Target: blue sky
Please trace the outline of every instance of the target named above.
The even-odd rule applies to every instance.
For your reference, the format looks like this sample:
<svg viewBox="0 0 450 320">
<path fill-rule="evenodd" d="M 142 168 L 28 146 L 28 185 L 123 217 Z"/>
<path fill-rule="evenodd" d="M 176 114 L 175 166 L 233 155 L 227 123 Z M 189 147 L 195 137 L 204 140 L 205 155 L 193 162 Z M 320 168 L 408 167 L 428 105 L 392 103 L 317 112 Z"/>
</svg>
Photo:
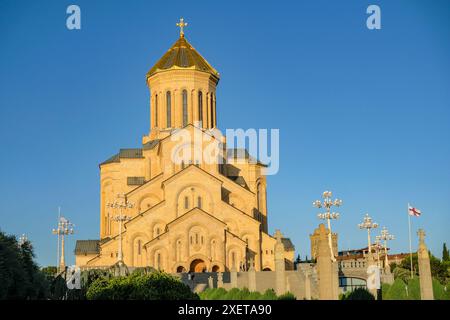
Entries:
<svg viewBox="0 0 450 320">
<path fill-rule="evenodd" d="M 449 243 L 450 207 L 450 4 L 446 1 L 181 1 L 82 1 L 27 1 L 9 0 L 0 2 L 0 192 L 1 196 L 0 229 L 17 235 L 26 233 L 35 246 L 40 265 L 56 264 L 56 238 L 50 233 L 56 223 L 57 207 L 76 224 L 76 234 L 67 241 L 67 261 L 72 264 L 75 239 L 98 239 L 99 225 L 99 163 L 116 153 L 120 147 L 140 147 L 141 137 L 149 130 L 149 92 L 145 82 L 145 73 L 178 38 L 175 24 L 182 15 L 188 23 L 186 38 L 221 74 L 217 95 L 219 128 L 280 128 L 280 172 L 268 178 L 269 232 L 279 229 L 292 240 L 301 256 L 309 255 L 309 235 L 319 223 L 312 202 L 328 189 L 344 201 L 340 220 L 333 222 L 333 229 L 338 232 L 340 249 L 366 246 L 366 235 L 356 227 L 367 211 L 379 224 L 387 226 L 397 239 L 390 244 L 394 252 L 408 252 L 407 202 L 424 211 L 422 217 L 413 219 L 413 249 L 417 246 L 416 229 L 423 226 L 428 235 L 426 240 L 434 255 L 441 256 L 442 242 Z M 70 31 L 66 28 L 66 9 L 72 3 L 81 7 L 82 30 Z M 366 9 L 369 4 L 379 4 L 382 15 L 382 30 L 366 29 Z"/>
</svg>

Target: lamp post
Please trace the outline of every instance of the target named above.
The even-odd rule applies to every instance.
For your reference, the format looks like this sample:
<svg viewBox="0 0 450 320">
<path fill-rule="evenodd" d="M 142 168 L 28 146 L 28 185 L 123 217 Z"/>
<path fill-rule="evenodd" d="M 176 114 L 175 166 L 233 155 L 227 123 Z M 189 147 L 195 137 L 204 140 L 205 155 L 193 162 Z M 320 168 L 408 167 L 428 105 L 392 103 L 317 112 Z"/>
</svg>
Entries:
<svg viewBox="0 0 450 320">
<path fill-rule="evenodd" d="M 22 247 L 23 244 L 28 241 L 28 239 L 26 235 L 24 234 L 23 234 L 19 237 L 18 242 L 18 246 L 21 247 Z"/>
<path fill-rule="evenodd" d="M 64 250 L 65 236 L 69 235 L 74 234 L 74 226 L 76 226 L 67 219 L 62 216 L 59 219 L 57 228 L 52 230 L 52 233 L 58 235 L 58 238 L 61 237 L 61 255 L 59 263 L 59 272 L 62 272 L 65 268 L 65 255 Z"/>
<path fill-rule="evenodd" d="M 389 266 L 388 256 L 387 249 L 387 241 L 390 241 L 395 239 L 394 235 L 390 234 L 387 228 L 385 227 L 383 227 L 381 231 L 380 240 L 384 240 L 385 261 L 385 269 L 388 270 Z"/>
<path fill-rule="evenodd" d="M 127 201 L 127 199 L 126 195 L 122 194 L 118 194 L 117 197 L 119 199 L 124 199 L 120 201 L 118 200 L 117 200 L 113 203 L 107 203 L 106 206 L 113 209 L 118 209 L 119 213 L 119 214 L 113 217 L 112 216 L 112 220 L 119 223 L 119 236 L 118 255 L 118 259 L 117 259 L 119 264 L 123 264 L 122 238 L 122 226 L 124 222 L 131 220 L 131 216 L 124 215 L 123 212 L 124 210 L 133 208 L 134 206 L 135 205 Z"/>
<path fill-rule="evenodd" d="M 332 219 L 339 219 L 340 214 L 336 212 L 331 212 L 331 208 L 334 206 L 339 208 L 342 204 L 342 200 L 336 199 L 333 202 L 331 198 L 333 193 L 330 191 L 326 191 L 322 193 L 323 202 L 317 200 L 313 202 L 313 206 L 319 209 L 324 207 L 326 211 L 325 213 L 320 213 L 317 215 L 319 219 L 327 220 L 328 229 L 329 231 L 328 238 L 332 262 L 336 261 L 333 251 L 332 239 L 331 222 Z"/>
<path fill-rule="evenodd" d="M 371 249 L 371 245 L 370 230 L 378 227 L 378 224 L 372 221 L 372 219 L 367 213 L 364 218 L 363 223 L 358 224 L 358 227 L 361 229 L 367 229 L 368 239 L 368 250 L 370 256 L 372 253 Z"/>
</svg>

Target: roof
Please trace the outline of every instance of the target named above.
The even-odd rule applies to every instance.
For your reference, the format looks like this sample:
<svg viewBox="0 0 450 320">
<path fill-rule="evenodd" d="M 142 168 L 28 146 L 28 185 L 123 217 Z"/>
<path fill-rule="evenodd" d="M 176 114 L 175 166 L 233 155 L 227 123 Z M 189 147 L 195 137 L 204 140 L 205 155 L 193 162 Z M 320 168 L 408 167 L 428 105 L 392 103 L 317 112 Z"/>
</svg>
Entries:
<svg viewBox="0 0 450 320">
<path fill-rule="evenodd" d="M 81 254 L 98 254 L 99 252 L 99 248 L 100 240 L 77 240 L 76 242 L 75 253 L 76 255 Z"/>
<path fill-rule="evenodd" d="M 190 69 L 209 73 L 219 80 L 219 73 L 196 51 L 186 39 L 184 36 L 181 36 L 163 56 L 148 72 L 146 76 L 148 78 L 159 72 L 174 69 Z"/>
<path fill-rule="evenodd" d="M 127 159 L 143 158 L 143 149 L 139 148 L 130 148 L 128 149 L 120 149 L 119 153 L 111 157 L 105 161 L 99 164 L 101 165 L 99 166 L 110 163 L 115 163 L 120 162 L 120 159 L 128 158 Z"/>
<path fill-rule="evenodd" d="M 151 149 L 157 145 L 158 145 L 158 144 L 160 140 L 158 139 L 154 139 L 156 140 L 151 140 L 144 144 L 143 145 L 143 150 L 147 150 Z"/>
<path fill-rule="evenodd" d="M 295 250 L 295 248 L 290 239 L 291 238 L 282 238 L 281 240 L 286 251 L 291 251 Z"/>
</svg>

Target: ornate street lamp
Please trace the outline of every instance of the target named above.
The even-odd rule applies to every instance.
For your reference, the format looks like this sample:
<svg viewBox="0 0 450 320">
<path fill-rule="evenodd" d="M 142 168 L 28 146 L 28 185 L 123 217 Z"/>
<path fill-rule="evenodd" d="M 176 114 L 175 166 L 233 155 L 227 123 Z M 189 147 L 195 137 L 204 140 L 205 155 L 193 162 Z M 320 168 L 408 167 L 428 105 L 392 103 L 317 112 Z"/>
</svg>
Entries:
<svg viewBox="0 0 450 320">
<path fill-rule="evenodd" d="M 331 198 L 333 193 L 330 191 L 326 191 L 322 193 L 323 202 L 317 200 L 313 202 L 313 206 L 319 209 L 323 207 L 325 208 L 326 212 L 317 214 L 318 218 L 323 220 L 327 220 L 327 223 L 329 232 L 328 237 L 330 250 L 331 254 L 331 258 L 333 262 L 336 261 L 333 251 L 332 241 L 331 220 L 339 218 L 340 214 L 336 212 L 331 212 L 331 208 L 334 206 L 339 208 L 342 204 L 342 200 L 336 198 L 333 202 Z"/>
<path fill-rule="evenodd" d="M 122 240 L 122 226 L 124 222 L 131 220 L 131 216 L 124 215 L 123 212 L 124 210 L 133 208 L 134 206 L 135 205 L 127 201 L 127 199 L 126 195 L 122 194 L 118 194 L 117 197 L 119 199 L 124 199 L 122 200 L 117 200 L 113 203 L 107 203 L 106 206 L 113 209 L 118 209 L 119 213 L 119 214 L 111 218 L 114 221 L 119 223 L 119 235 L 118 258 L 118 262 L 119 264 L 123 264 Z"/>
<path fill-rule="evenodd" d="M 368 251 L 371 256 L 371 247 L 370 230 L 378 227 L 378 224 L 372 221 L 372 219 L 367 213 L 364 218 L 363 223 L 358 224 L 358 227 L 361 229 L 367 229 L 368 239 Z"/>
<path fill-rule="evenodd" d="M 385 269 L 390 267 L 389 266 L 388 256 L 387 249 L 387 241 L 390 241 L 395 239 L 394 235 L 393 235 L 389 233 L 387 228 L 385 227 L 383 227 L 381 231 L 381 235 L 379 236 L 380 240 L 384 240 L 385 259 Z"/>
<path fill-rule="evenodd" d="M 24 234 L 23 234 L 19 237 L 18 242 L 18 246 L 21 247 L 24 243 L 28 241 L 28 239 L 26 235 Z"/>
<path fill-rule="evenodd" d="M 74 234 L 74 226 L 76 226 L 67 219 L 62 216 L 60 216 L 57 228 L 52 230 L 52 233 L 58 235 L 58 240 L 60 236 L 61 238 L 61 255 L 59 263 L 59 272 L 62 272 L 65 268 L 65 255 L 64 251 L 65 249 L 64 245 L 65 241 L 65 236 L 71 235 Z"/>
</svg>

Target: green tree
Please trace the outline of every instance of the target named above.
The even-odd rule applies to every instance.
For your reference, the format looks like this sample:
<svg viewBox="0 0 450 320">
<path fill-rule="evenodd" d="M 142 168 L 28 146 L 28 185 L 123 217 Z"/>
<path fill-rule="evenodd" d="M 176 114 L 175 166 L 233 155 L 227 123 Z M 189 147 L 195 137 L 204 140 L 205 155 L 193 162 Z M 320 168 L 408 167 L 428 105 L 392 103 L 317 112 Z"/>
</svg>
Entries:
<svg viewBox="0 0 450 320">
<path fill-rule="evenodd" d="M 443 243 L 443 247 L 442 260 L 445 261 L 450 261 L 449 250 L 447 248 L 446 243 Z"/>
<path fill-rule="evenodd" d="M 191 292 L 189 287 L 183 283 L 177 278 L 163 272 L 153 272 L 149 274 L 136 273 L 129 276 L 121 277 L 115 277 L 108 279 L 102 277 L 95 280 L 89 287 L 86 294 L 87 299 L 92 300 L 175 300 L 184 299 L 195 300 L 199 299 L 198 295 Z"/>
<path fill-rule="evenodd" d="M 0 231 L 0 299 L 43 299 L 47 297 L 49 284 L 45 275 L 39 269 L 34 260 L 34 254 L 32 246 L 29 241 L 19 245 L 15 236 L 8 235 Z"/>
</svg>

